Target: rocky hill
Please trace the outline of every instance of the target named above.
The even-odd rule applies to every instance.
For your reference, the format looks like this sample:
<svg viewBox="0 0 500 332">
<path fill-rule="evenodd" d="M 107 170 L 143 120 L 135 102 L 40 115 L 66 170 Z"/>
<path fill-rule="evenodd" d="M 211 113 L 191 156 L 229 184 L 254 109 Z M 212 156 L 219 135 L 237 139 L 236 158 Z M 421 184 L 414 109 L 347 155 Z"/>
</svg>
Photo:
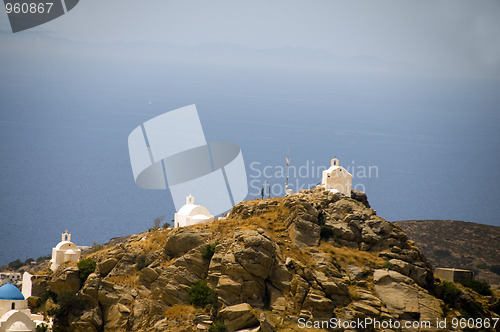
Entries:
<svg viewBox="0 0 500 332">
<path fill-rule="evenodd" d="M 483 280 L 496 287 L 500 287 L 500 263 L 500 227 L 460 221 L 446 220 L 408 220 L 395 222 L 422 251 L 429 261 L 434 267 L 451 267 L 469 269 L 474 271 L 477 279 Z M 491 271 L 499 271 L 495 273 Z"/>
<path fill-rule="evenodd" d="M 499 317 L 500 305 L 498 297 L 482 296 L 460 285 L 442 283 L 434 279 L 431 266 L 422 253 L 399 227 L 376 215 L 369 205 L 364 193 L 354 192 L 352 199 L 317 188 L 282 198 L 249 201 L 236 204 L 228 217 L 209 224 L 173 229 L 157 229 L 131 236 L 126 243 L 109 246 L 88 255 L 78 265 L 71 263 L 61 266 L 55 273 L 45 270 L 34 277 L 33 296 L 29 302 L 33 309 L 53 316 L 57 327 L 63 331 L 234 331 L 245 329 L 268 331 L 300 331 L 301 322 L 326 321 L 332 318 L 348 321 L 369 318 L 387 322 L 429 321 L 434 326 L 437 319 L 463 317 L 486 318 Z M 366 324 L 359 331 L 381 330 Z M 395 327 L 384 331 L 400 331 Z M 349 329 L 328 329 L 341 331 Z"/>
</svg>

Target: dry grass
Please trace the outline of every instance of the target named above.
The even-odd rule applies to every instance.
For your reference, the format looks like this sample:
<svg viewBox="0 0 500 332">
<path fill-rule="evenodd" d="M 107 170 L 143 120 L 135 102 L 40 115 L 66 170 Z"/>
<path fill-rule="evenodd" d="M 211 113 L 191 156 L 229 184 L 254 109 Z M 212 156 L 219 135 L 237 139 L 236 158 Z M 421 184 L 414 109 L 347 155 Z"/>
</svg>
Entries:
<svg viewBox="0 0 500 332">
<path fill-rule="evenodd" d="M 110 251 L 115 248 L 115 246 L 111 246 L 93 252 L 87 255 L 82 255 L 82 258 L 92 258 L 95 262 L 96 260 L 95 258 L 107 255 L 109 251 Z"/>
<path fill-rule="evenodd" d="M 162 250 L 165 244 L 166 235 L 170 230 L 160 229 L 145 233 L 146 239 L 142 241 L 135 241 L 129 243 L 134 248 L 149 252 L 155 251 Z"/>
<path fill-rule="evenodd" d="M 138 283 L 136 282 L 137 278 L 137 272 L 135 272 L 127 275 L 111 276 L 105 279 L 108 281 L 122 286 L 127 286 L 138 287 Z"/>
<path fill-rule="evenodd" d="M 171 307 L 165 311 L 165 318 L 170 321 L 171 320 L 175 320 L 185 322 L 193 321 L 197 313 L 201 312 L 200 309 L 195 308 L 194 306 L 181 304 L 178 304 Z"/>
<path fill-rule="evenodd" d="M 361 250 L 345 247 L 336 247 L 328 243 L 322 243 L 319 247 L 322 251 L 330 253 L 334 256 L 335 260 L 340 264 L 342 268 L 347 269 L 348 265 L 352 264 L 362 268 L 368 267 L 372 268 L 382 266 L 387 262 L 382 258 L 378 257 L 378 252 L 377 254 L 365 251 L 359 251 Z"/>
<path fill-rule="evenodd" d="M 353 285 L 349 285 L 349 294 L 351 298 L 355 300 L 359 299 L 359 294 L 357 288 L 357 286 Z"/>
</svg>

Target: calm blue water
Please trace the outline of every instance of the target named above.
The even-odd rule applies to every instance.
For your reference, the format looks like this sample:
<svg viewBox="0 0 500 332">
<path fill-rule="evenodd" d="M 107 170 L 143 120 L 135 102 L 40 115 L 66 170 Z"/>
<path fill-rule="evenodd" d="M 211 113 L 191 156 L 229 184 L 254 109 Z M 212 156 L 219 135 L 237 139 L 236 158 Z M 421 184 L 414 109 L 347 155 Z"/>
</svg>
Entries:
<svg viewBox="0 0 500 332">
<path fill-rule="evenodd" d="M 328 165 L 333 156 L 339 157 L 343 166 L 356 167 L 354 184 L 367 192 L 371 205 L 387 220 L 414 219 L 455 219 L 498 225 L 496 192 L 500 184 L 500 112 L 499 83 L 494 81 L 472 81 L 405 78 L 250 69 L 158 66 L 126 63 L 73 63 L 69 60 L 59 62 L 46 59 L 36 65 L 26 58 L 12 68 L 3 68 L 0 83 L 0 265 L 18 258 L 24 259 L 49 254 L 65 229 L 71 231 L 73 241 L 79 245 L 105 242 L 111 238 L 144 231 L 153 225 L 154 218 L 163 215 L 170 221 L 173 217 L 173 205 L 168 192 L 140 189 L 134 183 L 128 157 L 127 138 L 131 130 L 148 119 L 170 110 L 196 103 L 208 141 L 229 141 L 241 145 L 251 183 L 249 199 L 256 197 L 263 181 L 270 182 L 274 192 L 280 193 L 285 179 L 279 173 L 288 150 L 294 167 L 302 167 L 302 175 L 290 179 L 293 188 L 310 186 L 321 181 L 315 166 Z M 372 165 L 372 176 L 365 179 L 362 169 Z M 258 176 L 265 166 L 272 176 Z M 57 62 L 58 70 L 50 69 Z"/>
</svg>

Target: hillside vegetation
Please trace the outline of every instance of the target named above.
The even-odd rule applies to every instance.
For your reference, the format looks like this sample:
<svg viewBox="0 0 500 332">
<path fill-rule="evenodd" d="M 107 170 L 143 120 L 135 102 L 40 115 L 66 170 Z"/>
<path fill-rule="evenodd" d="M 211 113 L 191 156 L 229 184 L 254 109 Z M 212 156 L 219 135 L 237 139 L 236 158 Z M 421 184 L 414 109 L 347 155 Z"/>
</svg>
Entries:
<svg viewBox="0 0 500 332">
<path fill-rule="evenodd" d="M 202 225 L 173 229 L 152 229 L 148 232 L 131 236 L 125 243 L 105 247 L 85 256 L 98 265 L 89 275 L 89 261 L 85 261 L 85 274 L 81 274 L 81 267 L 74 263 L 63 265 L 54 274 L 45 269 L 34 278 L 32 309 L 54 316 L 56 326 L 63 331 L 235 331 L 247 328 L 259 328 L 263 331 L 300 331 L 298 320 L 321 321 L 337 318 L 346 321 L 369 318 L 387 321 L 428 321 L 435 325 L 437 319 L 459 317 L 489 318 L 498 317 L 500 305 L 497 297 L 480 295 L 460 285 L 440 283 L 435 280 L 431 268 L 425 257 L 400 228 L 378 216 L 370 207 L 364 193 L 354 192 L 352 199 L 317 188 L 303 191 L 288 197 L 243 202 L 234 206 L 228 218 Z M 364 327 L 362 331 L 374 331 L 372 327 Z"/>
<path fill-rule="evenodd" d="M 477 280 L 483 280 L 496 287 L 500 287 L 500 227 L 460 221 L 446 220 L 408 220 L 395 222 L 422 251 L 434 268 L 439 267 L 453 267 L 474 270 Z"/>
</svg>

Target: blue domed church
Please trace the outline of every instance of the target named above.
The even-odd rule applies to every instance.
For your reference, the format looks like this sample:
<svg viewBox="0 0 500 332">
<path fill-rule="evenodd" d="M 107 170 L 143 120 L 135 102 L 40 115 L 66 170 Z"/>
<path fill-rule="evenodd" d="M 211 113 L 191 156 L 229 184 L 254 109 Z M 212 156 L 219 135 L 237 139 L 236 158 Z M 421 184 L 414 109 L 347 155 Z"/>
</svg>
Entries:
<svg viewBox="0 0 500 332">
<path fill-rule="evenodd" d="M 0 332 L 6 332 L 21 331 L 21 332 L 36 331 L 36 324 L 43 322 L 43 316 L 39 315 L 31 314 L 26 300 L 21 292 L 17 287 L 10 283 L 8 283 L 0 287 Z"/>
</svg>

